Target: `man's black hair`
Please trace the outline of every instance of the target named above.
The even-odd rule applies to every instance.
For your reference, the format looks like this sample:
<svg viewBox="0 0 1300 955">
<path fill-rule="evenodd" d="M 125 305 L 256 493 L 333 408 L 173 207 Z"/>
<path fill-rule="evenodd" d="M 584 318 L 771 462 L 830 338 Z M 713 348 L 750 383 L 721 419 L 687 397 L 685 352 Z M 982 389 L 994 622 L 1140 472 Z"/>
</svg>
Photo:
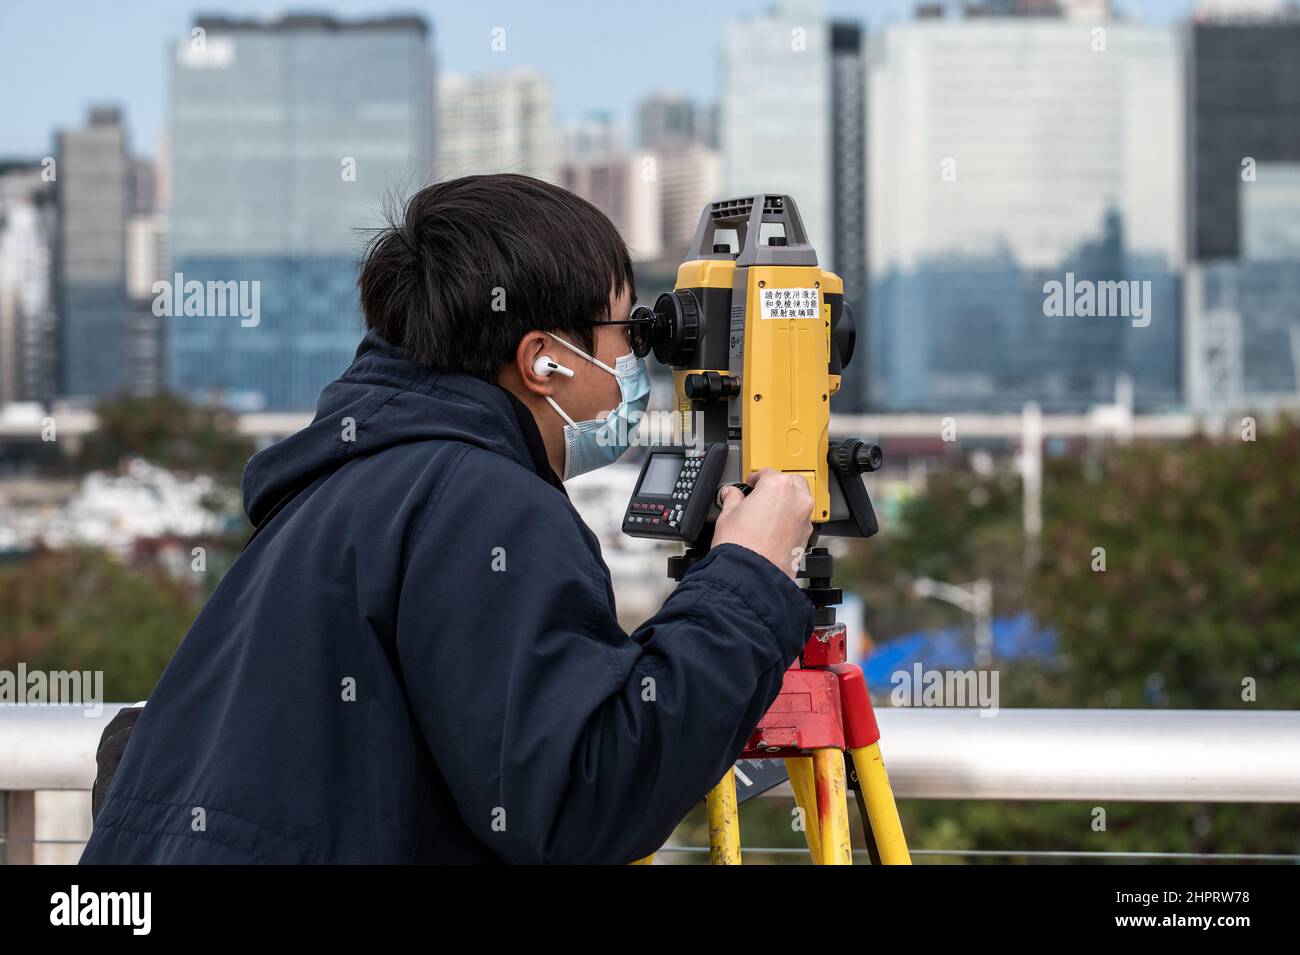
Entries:
<svg viewBox="0 0 1300 955">
<path fill-rule="evenodd" d="M 493 382 L 504 366 L 513 361 L 519 341 L 529 330 L 567 332 L 575 344 L 594 354 L 593 321 L 610 318 L 610 294 L 634 288 L 633 268 L 626 244 L 608 218 L 589 202 L 557 186 L 519 174 L 468 176 L 428 186 L 410 198 L 400 219 L 395 217 L 368 242 L 358 284 L 366 325 L 393 344 L 408 350 L 416 361 L 435 370 L 466 373 Z"/>
</svg>

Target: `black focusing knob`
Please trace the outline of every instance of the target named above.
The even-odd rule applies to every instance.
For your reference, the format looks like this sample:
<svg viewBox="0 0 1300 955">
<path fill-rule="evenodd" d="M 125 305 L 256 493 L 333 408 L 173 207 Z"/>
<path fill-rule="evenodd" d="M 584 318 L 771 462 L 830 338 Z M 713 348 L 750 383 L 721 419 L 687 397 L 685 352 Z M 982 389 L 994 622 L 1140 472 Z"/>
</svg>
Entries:
<svg viewBox="0 0 1300 955">
<path fill-rule="evenodd" d="M 855 452 L 855 463 L 860 473 L 873 472 L 879 470 L 883 464 L 883 451 L 878 445 L 863 443 Z"/>
<path fill-rule="evenodd" d="M 843 474 L 860 474 L 879 470 L 883 464 L 883 452 L 879 446 L 856 439 L 848 439 L 834 444 L 832 452 L 836 469 Z"/>
</svg>

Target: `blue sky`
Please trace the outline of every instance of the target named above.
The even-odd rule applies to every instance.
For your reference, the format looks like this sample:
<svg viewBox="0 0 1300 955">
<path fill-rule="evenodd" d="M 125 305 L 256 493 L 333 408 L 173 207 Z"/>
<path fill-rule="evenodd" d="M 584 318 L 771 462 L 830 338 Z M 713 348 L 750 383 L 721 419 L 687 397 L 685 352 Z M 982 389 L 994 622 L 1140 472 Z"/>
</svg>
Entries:
<svg viewBox="0 0 1300 955">
<path fill-rule="evenodd" d="M 564 119 L 603 109 L 628 118 L 637 99 L 657 89 L 677 89 L 703 100 L 715 96 L 718 46 L 724 22 L 734 15 L 767 7 L 765 0 L 530 0 L 413 2 L 406 0 L 306 0 L 300 3 L 227 0 L 0 0 L 0 157 L 37 157 L 51 152 L 54 129 L 80 125 L 89 101 L 123 104 L 135 153 L 154 155 L 166 108 L 165 53 L 169 41 L 187 35 L 195 12 L 267 16 L 277 11 L 322 10 L 346 17 L 405 11 L 421 13 L 433 24 L 435 50 L 443 68 L 478 73 L 527 63 L 546 71 L 554 82 L 558 114 Z M 824 0 L 828 15 L 862 20 L 871 26 L 909 17 L 914 0 Z M 1138 19 L 1163 20 L 1185 16 L 1192 0 L 1121 0 L 1118 7 Z M 509 51 L 495 54 L 488 48 L 490 30 L 498 25 L 507 29 Z"/>
</svg>

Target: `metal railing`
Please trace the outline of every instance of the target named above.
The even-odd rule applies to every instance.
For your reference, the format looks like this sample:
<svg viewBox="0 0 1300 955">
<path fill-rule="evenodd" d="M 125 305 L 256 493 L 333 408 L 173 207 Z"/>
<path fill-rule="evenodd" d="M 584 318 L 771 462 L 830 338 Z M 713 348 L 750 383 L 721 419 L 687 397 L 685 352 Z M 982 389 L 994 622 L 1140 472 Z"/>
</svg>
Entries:
<svg viewBox="0 0 1300 955">
<path fill-rule="evenodd" d="M 1222 711 L 926 708 L 879 708 L 883 752 L 898 799 L 1116 800 L 1149 802 L 1300 803 L 1300 712 L 1235 710 Z M 62 791 L 89 791 L 95 775 L 95 753 L 102 730 L 124 704 L 105 704 L 97 716 L 77 706 L 0 706 L 0 823 L 6 862 L 40 862 L 39 846 L 77 846 L 89 835 L 89 799 L 80 832 L 68 832 L 67 820 L 55 833 L 42 828 L 40 796 Z M 769 794 L 789 797 L 788 787 L 781 786 Z"/>
<path fill-rule="evenodd" d="M 901 798 L 934 799 L 1112 800 L 1168 802 L 1300 803 L 1300 711 L 1058 709 L 878 708 L 883 753 L 896 794 Z"/>
</svg>

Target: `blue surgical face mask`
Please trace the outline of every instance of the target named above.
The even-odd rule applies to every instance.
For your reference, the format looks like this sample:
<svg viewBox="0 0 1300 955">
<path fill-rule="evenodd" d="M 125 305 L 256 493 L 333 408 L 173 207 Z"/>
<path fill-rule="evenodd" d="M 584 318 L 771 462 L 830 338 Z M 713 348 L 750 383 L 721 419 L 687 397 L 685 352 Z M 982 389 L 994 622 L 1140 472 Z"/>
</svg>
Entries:
<svg viewBox="0 0 1300 955">
<path fill-rule="evenodd" d="M 576 422 L 548 395 L 546 399 L 565 420 L 565 461 L 563 481 L 615 462 L 628 450 L 646 409 L 650 391 L 650 379 L 644 359 L 630 353 L 617 359 L 616 366 L 612 368 L 558 336 L 550 335 L 558 342 L 615 377 L 620 384 L 621 402 L 605 418 Z"/>
</svg>

